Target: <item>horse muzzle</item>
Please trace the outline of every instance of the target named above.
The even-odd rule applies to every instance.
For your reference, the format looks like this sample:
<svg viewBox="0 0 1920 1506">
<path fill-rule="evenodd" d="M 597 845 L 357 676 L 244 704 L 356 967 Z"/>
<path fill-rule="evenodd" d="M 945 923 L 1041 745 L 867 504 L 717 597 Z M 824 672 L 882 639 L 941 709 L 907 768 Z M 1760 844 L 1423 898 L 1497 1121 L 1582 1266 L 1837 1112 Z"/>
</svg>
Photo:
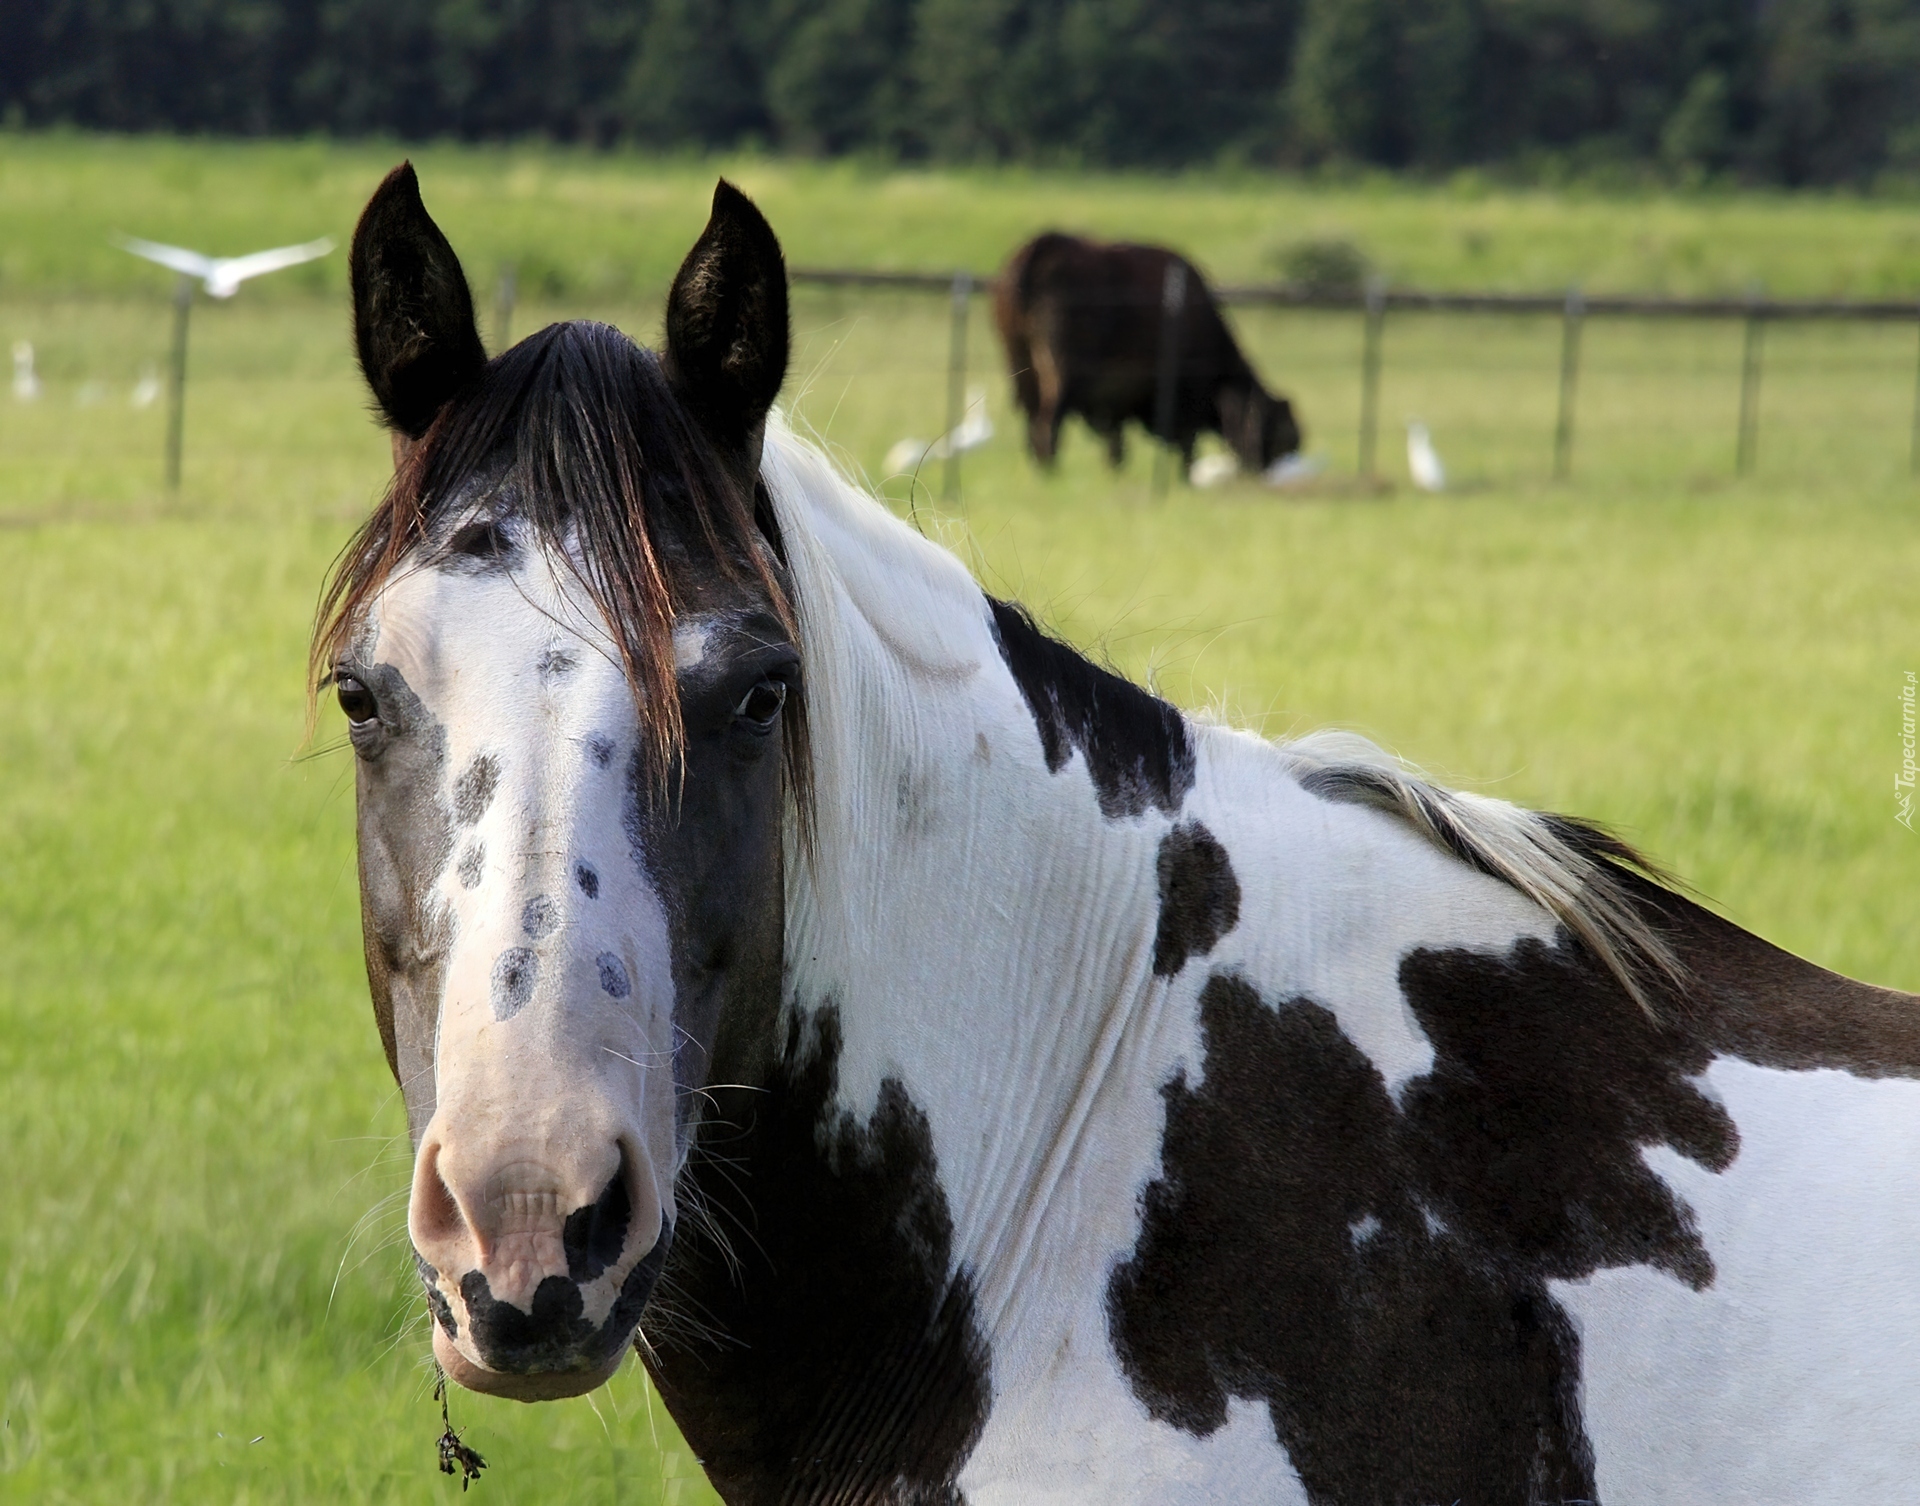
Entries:
<svg viewBox="0 0 1920 1506">
<path fill-rule="evenodd" d="M 593 1153 L 559 1156 L 520 1146 L 488 1156 L 461 1155 L 428 1129 L 418 1159 L 409 1210 L 409 1230 L 434 1322 L 434 1355 L 450 1378 L 469 1389 L 526 1401 L 555 1399 L 591 1391 L 612 1376 L 626 1355 L 670 1244 L 671 1227 L 649 1177 L 622 1145 L 610 1144 Z"/>
</svg>

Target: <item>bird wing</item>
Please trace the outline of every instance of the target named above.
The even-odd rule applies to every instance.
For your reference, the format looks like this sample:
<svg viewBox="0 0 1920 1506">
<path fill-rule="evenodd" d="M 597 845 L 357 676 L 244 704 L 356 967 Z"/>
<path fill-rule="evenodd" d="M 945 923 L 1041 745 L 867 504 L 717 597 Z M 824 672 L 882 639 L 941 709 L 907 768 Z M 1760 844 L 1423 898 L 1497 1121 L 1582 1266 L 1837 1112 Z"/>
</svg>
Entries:
<svg viewBox="0 0 1920 1506">
<path fill-rule="evenodd" d="M 269 249 L 237 257 L 221 259 L 214 264 L 212 280 L 230 288 L 248 279 L 319 258 L 334 249 L 334 241 L 330 236 L 312 242 Z"/>
<path fill-rule="evenodd" d="M 124 236 L 116 236 L 114 244 L 135 255 L 186 274 L 204 279 L 212 273 L 215 265 L 214 259 L 191 250 Z"/>
</svg>

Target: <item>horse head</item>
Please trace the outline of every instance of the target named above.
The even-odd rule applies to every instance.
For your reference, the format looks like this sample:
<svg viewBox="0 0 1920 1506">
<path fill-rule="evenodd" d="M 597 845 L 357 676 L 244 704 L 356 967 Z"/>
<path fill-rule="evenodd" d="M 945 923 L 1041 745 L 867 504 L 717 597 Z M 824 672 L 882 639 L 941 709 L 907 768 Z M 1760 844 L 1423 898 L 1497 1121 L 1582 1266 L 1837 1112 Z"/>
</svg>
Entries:
<svg viewBox="0 0 1920 1506">
<path fill-rule="evenodd" d="M 778 242 L 751 202 L 725 182 L 673 286 L 658 357 L 604 324 L 556 324 L 487 361 L 460 266 L 403 164 L 371 198 L 352 244 L 355 333 L 362 369 L 394 436 L 395 474 L 387 496 L 341 557 L 315 645 L 317 680 L 336 689 L 356 757 L 360 874 L 367 971 L 388 1061 L 404 1093 L 416 1156 L 407 1224 L 431 1311 L 435 1357 L 464 1386 L 529 1401 L 578 1393 L 602 1383 L 627 1353 L 679 1217 L 674 1188 L 711 1078 L 770 1032 L 781 968 L 784 783 L 804 768 L 801 667 L 781 544 L 757 474 L 765 421 L 789 352 L 785 276 Z"/>
</svg>

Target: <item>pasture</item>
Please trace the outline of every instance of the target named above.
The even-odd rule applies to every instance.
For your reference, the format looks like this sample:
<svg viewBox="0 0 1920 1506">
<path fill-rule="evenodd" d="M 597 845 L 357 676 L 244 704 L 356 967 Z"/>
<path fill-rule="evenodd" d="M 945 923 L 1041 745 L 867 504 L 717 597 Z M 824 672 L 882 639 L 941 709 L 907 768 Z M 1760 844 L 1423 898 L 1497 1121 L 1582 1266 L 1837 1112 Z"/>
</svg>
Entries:
<svg viewBox="0 0 1920 1506">
<path fill-rule="evenodd" d="M 341 255 L 196 312 L 184 487 L 177 503 L 159 492 L 163 406 L 130 407 L 134 377 L 165 354 L 167 277 L 104 245 L 113 228 L 229 252 L 325 232 L 340 235 L 396 150 L 0 138 L 0 337 L 33 341 L 46 390 L 32 405 L 0 398 L 0 706 L 0 1127 L 10 1206 L 0 1225 L 0 1500 L 416 1500 L 438 1490 L 423 1314 L 403 1244 L 404 1119 L 371 1027 L 359 957 L 350 763 L 330 706 L 304 743 L 304 641 L 321 573 L 381 485 L 387 455 L 348 355 Z M 1558 333 L 1550 321 L 1393 317 L 1387 331 L 1382 470 L 1400 478 L 1399 423 L 1423 417 L 1463 486 L 1456 495 L 1278 495 L 1247 486 L 1148 499 L 1146 446 L 1113 478 L 1084 430 L 1070 429 L 1059 474 L 1036 476 L 1022 452 L 983 306 L 969 340 L 998 434 L 965 460 L 960 501 L 878 469 L 893 440 L 936 432 L 944 406 L 947 312 L 938 298 L 801 291 L 788 404 L 809 428 L 968 558 L 982 579 L 1173 698 L 1284 734 L 1332 723 L 1363 730 L 1453 782 L 1611 822 L 1741 923 L 1832 968 L 1920 989 L 1911 895 L 1920 839 L 1895 821 L 1900 685 L 1919 665 L 1920 489 L 1907 472 L 1914 330 L 1812 327 L 1770 330 L 1757 475 L 1731 478 L 1740 335 L 1734 326 L 1590 323 L 1574 481 L 1548 484 Z M 1303 236 L 1346 236 L 1411 284 L 1726 291 L 1897 296 L 1920 290 L 1920 236 L 1902 205 L 1770 197 L 1622 199 L 1452 186 L 885 172 L 749 162 L 718 164 L 761 198 L 796 263 L 986 268 L 1044 222 L 1181 242 L 1221 277 L 1267 277 L 1273 251 Z M 520 333 L 558 316 L 597 315 L 651 340 L 662 287 L 701 219 L 715 164 L 436 149 L 418 154 L 427 199 L 466 258 L 485 317 L 500 264 L 520 268 Z M 708 1493 L 634 1363 L 598 1398 L 529 1408 L 458 1394 L 453 1419 L 493 1465 L 475 1489 L 487 1501 L 698 1501 Z M 1359 329 L 1351 316 L 1241 311 L 1234 316 L 1262 373 L 1293 397 L 1331 476 L 1353 468 Z"/>
</svg>

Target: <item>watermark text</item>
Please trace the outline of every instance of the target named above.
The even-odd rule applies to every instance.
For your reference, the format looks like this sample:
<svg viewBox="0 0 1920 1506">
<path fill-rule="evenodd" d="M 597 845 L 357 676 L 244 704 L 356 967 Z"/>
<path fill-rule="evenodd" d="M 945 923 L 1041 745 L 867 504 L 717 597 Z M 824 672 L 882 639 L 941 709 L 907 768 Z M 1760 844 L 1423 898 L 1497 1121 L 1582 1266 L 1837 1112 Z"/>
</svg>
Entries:
<svg viewBox="0 0 1920 1506">
<path fill-rule="evenodd" d="M 1895 820 L 1913 832 L 1913 804 L 1916 776 L 1916 671 L 1908 670 L 1899 691 L 1901 719 L 1901 766 L 1894 783 L 1896 805 Z"/>
</svg>

